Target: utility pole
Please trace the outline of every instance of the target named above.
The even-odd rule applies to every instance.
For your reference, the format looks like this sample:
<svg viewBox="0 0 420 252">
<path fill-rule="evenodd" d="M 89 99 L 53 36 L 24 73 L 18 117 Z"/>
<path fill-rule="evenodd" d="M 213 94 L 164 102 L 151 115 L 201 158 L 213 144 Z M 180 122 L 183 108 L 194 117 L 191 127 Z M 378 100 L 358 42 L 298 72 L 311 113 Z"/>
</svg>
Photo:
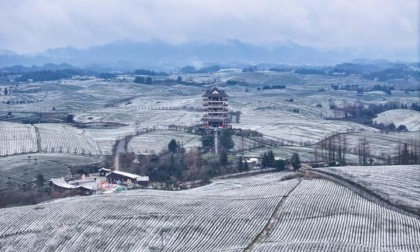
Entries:
<svg viewBox="0 0 420 252">
<path fill-rule="evenodd" d="M 215 150 L 215 155 L 218 155 L 218 132 L 217 134 L 218 128 L 215 128 L 214 132 L 214 136 Z"/>
<path fill-rule="evenodd" d="M 242 158 L 244 155 L 244 147 L 243 138 L 243 134 L 242 132 L 241 139 L 241 143 L 242 147 L 241 145 L 242 151 Z"/>
</svg>

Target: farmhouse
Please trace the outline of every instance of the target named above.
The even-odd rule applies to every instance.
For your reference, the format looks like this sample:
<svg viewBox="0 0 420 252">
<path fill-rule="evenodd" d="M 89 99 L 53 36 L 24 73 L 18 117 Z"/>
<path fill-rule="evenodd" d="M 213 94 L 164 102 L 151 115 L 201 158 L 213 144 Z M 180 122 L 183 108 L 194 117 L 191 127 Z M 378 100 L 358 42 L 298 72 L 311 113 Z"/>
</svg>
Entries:
<svg viewBox="0 0 420 252">
<path fill-rule="evenodd" d="M 106 176 L 106 177 L 110 182 L 115 183 L 119 183 L 117 182 L 124 183 L 132 183 L 143 186 L 148 186 L 149 182 L 149 177 L 147 176 L 142 176 L 125 172 L 117 171 L 113 171 L 107 175 Z"/>
<path fill-rule="evenodd" d="M 216 87 L 207 91 L 203 96 L 203 105 L 205 113 L 202 119 L 204 127 L 220 127 L 225 128 L 229 126 L 228 103 L 228 96 L 224 90 L 220 90 Z"/>
<path fill-rule="evenodd" d="M 99 175 L 101 176 L 105 176 L 110 173 L 111 173 L 111 170 L 110 169 L 102 168 L 97 171 L 99 171 Z"/>
<path fill-rule="evenodd" d="M 90 195 L 95 193 L 97 189 L 97 184 L 96 179 L 90 180 L 83 180 L 73 181 L 70 183 L 66 182 L 63 178 L 53 179 L 55 178 L 51 179 L 51 186 L 53 190 L 60 192 L 73 192 L 77 193 L 81 195 Z"/>
</svg>

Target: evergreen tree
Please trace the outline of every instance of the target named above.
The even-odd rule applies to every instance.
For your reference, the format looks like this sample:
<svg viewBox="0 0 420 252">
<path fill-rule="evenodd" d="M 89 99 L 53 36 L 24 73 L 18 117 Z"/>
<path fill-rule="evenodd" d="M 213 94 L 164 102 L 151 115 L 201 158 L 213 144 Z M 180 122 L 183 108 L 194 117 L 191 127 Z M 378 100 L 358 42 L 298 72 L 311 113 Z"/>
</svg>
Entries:
<svg viewBox="0 0 420 252">
<path fill-rule="evenodd" d="M 249 170 L 249 166 L 246 160 L 244 162 L 244 171 L 248 171 Z"/>
<path fill-rule="evenodd" d="M 219 138 L 220 147 L 221 145 L 225 150 L 229 150 L 233 148 L 234 147 L 234 143 L 232 137 L 232 130 L 230 129 L 223 129 Z"/>
<path fill-rule="evenodd" d="M 402 164 L 406 165 L 410 163 L 410 155 L 408 149 L 408 147 L 406 143 L 404 143 L 401 156 L 401 160 Z"/>
<path fill-rule="evenodd" d="M 281 171 L 285 169 L 285 161 L 280 159 L 281 160 L 276 160 L 274 161 L 274 165 L 273 165 L 276 169 L 277 171 Z"/>
<path fill-rule="evenodd" d="M 148 84 L 152 84 L 152 79 L 149 75 L 145 80 L 145 82 L 143 83 Z"/>
<path fill-rule="evenodd" d="M 201 137 L 201 139 L 203 148 L 210 148 L 214 147 L 215 142 L 214 137 L 212 134 L 206 134 Z"/>
<path fill-rule="evenodd" d="M 228 163 L 228 156 L 226 151 L 224 150 L 220 153 L 219 157 L 220 165 L 221 163 L 223 167 L 226 167 Z"/>
<path fill-rule="evenodd" d="M 264 152 L 264 153 L 261 164 L 262 168 L 267 168 L 269 165 L 269 158 L 266 152 Z"/>
<path fill-rule="evenodd" d="M 275 158 L 274 154 L 272 150 L 271 149 L 268 153 L 267 158 L 268 163 L 268 167 L 270 167 L 274 166 Z"/>
<path fill-rule="evenodd" d="M 36 178 L 36 183 L 38 187 L 40 187 L 44 186 L 44 179 L 45 181 L 43 174 L 39 173 Z"/>
<path fill-rule="evenodd" d="M 244 171 L 244 167 L 243 160 L 242 156 L 239 156 L 238 163 L 238 170 L 241 171 L 239 172 Z"/>
<path fill-rule="evenodd" d="M 299 155 L 296 153 L 295 152 L 292 156 L 291 160 L 291 164 L 294 170 L 296 171 L 300 169 L 301 168 L 301 164 Z"/>
<path fill-rule="evenodd" d="M 145 82 L 145 78 L 140 76 L 137 76 L 134 81 L 136 83 L 144 83 Z"/>
<path fill-rule="evenodd" d="M 173 139 L 169 142 L 168 146 L 168 150 L 173 153 L 175 153 L 178 147 L 178 145 L 175 139 Z"/>
</svg>

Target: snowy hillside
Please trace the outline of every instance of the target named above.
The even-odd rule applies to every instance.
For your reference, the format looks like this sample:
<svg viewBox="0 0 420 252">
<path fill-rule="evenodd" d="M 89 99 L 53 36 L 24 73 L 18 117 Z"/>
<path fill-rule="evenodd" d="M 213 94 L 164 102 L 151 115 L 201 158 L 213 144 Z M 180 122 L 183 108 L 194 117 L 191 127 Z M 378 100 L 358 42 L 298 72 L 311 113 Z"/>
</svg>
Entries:
<svg viewBox="0 0 420 252">
<path fill-rule="evenodd" d="M 420 213 L 420 165 L 402 165 L 398 166 L 353 166 L 341 167 L 323 168 L 318 170 L 337 175 L 342 178 L 349 179 L 357 183 L 396 205 L 402 206 L 413 210 Z"/>
<path fill-rule="evenodd" d="M 41 148 L 43 152 L 58 152 L 79 154 L 100 155 L 100 151 L 97 145 L 94 140 L 89 137 L 85 135 L 84 131 L 77 129 L 73 127 L 61 124 L 35 124 L 36 127 L 39 133 L 41 140 Z"/>
<path fill-rule="evenodd" d="M 419 131 L 420 129 L 420 112 L 412 110 L 404 109 L 397 109 L 393 110 L 389 110 L 379 114 L 378 115 L 374 120 L 377 124 L 383 123 L 386 126 L 392 123 L 397 127 L 401 125 L 405 125 L 409 131 Z"/>
<path fill-rule="evenodd" d="M 365 199 L 348 189 L 330 181 L 319 179 L 293 179 L 281 181 L 288 173 L 271 173 L 252 177 L 220 180 L 207 186 L 190 190 L 174 192 L 170 191 L 136 190 L 113 194 L 62 199 L 34 206 L 0 209 L 0 222 L 5 228 L 0 230 L 0 248 L 4 251 L 135 251 L 242 251 L 246 250 L 269 251 L 420 251 L 420 241 L 418 237 L 420 227 L 420 220 L 388 209 Z"/>
<path fill-rule="evenodd" d="M 67 125 L 59 124 L 34 124 L 36 125 L 2 122 L 0 120 L 0 156 L 40 152 L 50 152 L 76 154 L 82 154 L 101 155 L 101 152 L 95 141 L 83 131 Z"/>
<path fill-rule="evenodd" d="M 0 156 L 4 156 L 16 154 L 21 153 L 26 153 L 37 152 L 37 141 L 34 127 L 30 125 L 21 124 L 4 122 L 0 121 Z"/>
</svg>

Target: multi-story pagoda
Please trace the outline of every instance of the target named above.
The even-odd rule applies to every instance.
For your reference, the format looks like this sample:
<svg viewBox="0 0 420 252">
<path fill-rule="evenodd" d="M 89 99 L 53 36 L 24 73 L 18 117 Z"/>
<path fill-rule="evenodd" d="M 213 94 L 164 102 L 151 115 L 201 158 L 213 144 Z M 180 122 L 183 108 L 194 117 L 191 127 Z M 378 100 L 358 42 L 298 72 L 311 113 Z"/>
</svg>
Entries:
<svg viewBox="0 0 420 252">
<path fill-rule="evenodd" d="M 229 126 L 228 105 L 228 95 L 224 91 L 217 88 L 212 88 L 214 89 L 209 90 L 203 95 L 203 99 L 204 115 L 202 119 L 204 127 L 220 127 L 225 128 Z"/>
</svg>

